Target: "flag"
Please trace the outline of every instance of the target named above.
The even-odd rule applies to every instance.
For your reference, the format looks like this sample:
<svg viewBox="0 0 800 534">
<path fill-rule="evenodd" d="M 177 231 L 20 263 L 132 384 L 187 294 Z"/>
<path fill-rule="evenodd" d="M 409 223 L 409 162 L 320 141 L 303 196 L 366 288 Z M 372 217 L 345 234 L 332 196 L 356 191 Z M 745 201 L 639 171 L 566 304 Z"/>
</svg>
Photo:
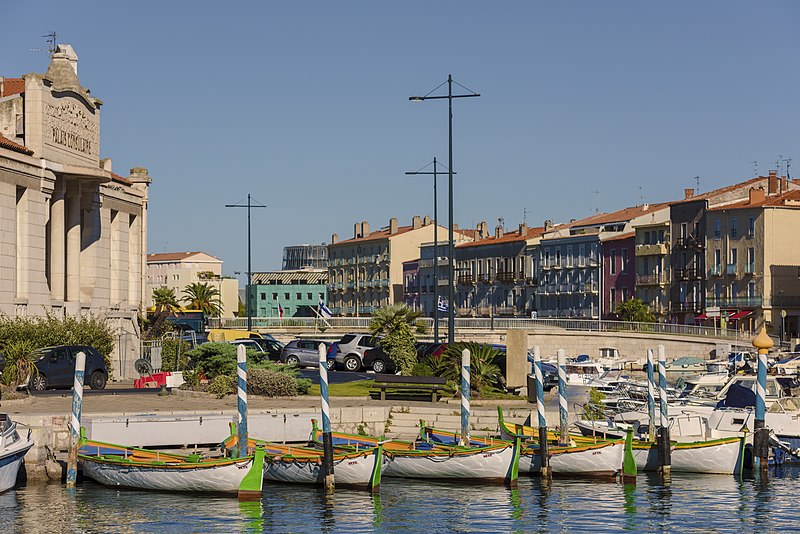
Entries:
<svg viewBox="0 0 800 534">
<path fill-rule="evenodd" d="M 284 310 L 281 305 L 279 300 L 278 303 L 278 307 L 279 317 L 282 318 L 283 316 Z"/>
<path fill-rule="evenodd" d="M 440 296 L 439 295 L 437 306 L 438 311 L 441 312 L 448 312 L 449 308 L 448 303 Z"/>
<path fill-rule="evenodd" d="M 321 317 L 326 318 L 332 318 L 332 313 L 328 307 L 325 304 L 321 296 L 318 303 L 318 313 Z"/>
</svg>

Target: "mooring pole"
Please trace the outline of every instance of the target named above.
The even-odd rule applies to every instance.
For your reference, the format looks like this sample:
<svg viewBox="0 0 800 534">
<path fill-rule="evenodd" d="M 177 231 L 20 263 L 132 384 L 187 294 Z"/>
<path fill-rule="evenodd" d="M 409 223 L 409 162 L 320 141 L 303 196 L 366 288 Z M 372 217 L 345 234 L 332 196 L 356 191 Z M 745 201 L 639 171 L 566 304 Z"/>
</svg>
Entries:
<svg viewBox="0 0 800 534">
<path fill-rule="evenodd" d="M 654 355 L 652 349 L 647 349 L 647 369 L 648 391 L 648 404 L 649 426 L 649 440 L 652 444 L 654 440 L 656 428 L 655 399 L 654 366 Z"/>
<path fill-rule="evenodd" d="M 462 362 L 461 375 L 462 379 L 461 396 L 461 444 L 468 447 L 470 443 L 469 432 L 470 404 L 470 353 L 469 349 L 463 349 L 462 354 Z"/>
<path fill-rule="evenodd" d="M 668 478 L 671 473 L 670 440 L 669 433 L 668 402 L 666 388 L 666 360 L 665 349 L 663 345 L 658 345 L 659 398 L 660 412 L 660 420 L 658 436 L 658 445 L 659 471 L 664 478 Z"/>
<path fill-rule="evenodd" d="M 75 366 L 73 392 L 72 413 L 70 425 L 71 431 L 71 444 L 68 457 L 66 484 L 67 488 L 74 488 L 77 480 L 77 457 L 80 439 L 83 391 L 85 363 L 86 358 L 85 353 L 82 351 L 77 353 Z"/>
<path fill-rule="evenodd" d="M 240 344 L 237 348 L 237 392 L 238 422 L 237 428 L 238 438 L 238 457 L 242 458 L 248 455 L 248 439 L 247 416 L 247 372 L 246 349 L 244 345 Z"/>
<path fill-rule="evenodd" d="M 558 375 L 559 412 L 560 432 L 559 444 L 565 446 L 569 444 L 568 425 L 568 418 L 569 414 L 567 400 L 566 381 L 566 353 L 564 349 L 558 349 L 557 353 Z"/>
<path fill-rule="evenodd" d="M 534 368 L 536 384 L 536 391 L 539 433 L 539 450 L 541 466 L 541 476 L 550 478 L 551 474 L 549 463 L 547 433 L 547 426 L 545 414 L 543 379 L 541 361 L 540 346 L 534 346 Z"/>
<path fill-rule="evenodd" d="M 323 462 L 324 486 L 326 492 L 333 492 L 335 487 L 334 479 L 333 448 L 331 430 L 328 385 L 326 348 L 324 344 L 320 343 L 318 348 L 319 352 L 319 363 L 320 385 L 321 404 L 323 429 Z"/>
<path fill-rule="evenodd" d="M 767 359 L 768 351 L 774 344 L 771 338 L 766 334 L 766 330 L 763 326 L 761 331 L 752 342 L 753 346 L 758 349 L 758 360 L 756 394 L 753 447 L 754 467 L 760 470 L 762 474 L 767 475 L 769 448 L 768 441 L 768 430 L 765 425 L 766 401 L 765 403 L 766 391 Z"/>
</svg>

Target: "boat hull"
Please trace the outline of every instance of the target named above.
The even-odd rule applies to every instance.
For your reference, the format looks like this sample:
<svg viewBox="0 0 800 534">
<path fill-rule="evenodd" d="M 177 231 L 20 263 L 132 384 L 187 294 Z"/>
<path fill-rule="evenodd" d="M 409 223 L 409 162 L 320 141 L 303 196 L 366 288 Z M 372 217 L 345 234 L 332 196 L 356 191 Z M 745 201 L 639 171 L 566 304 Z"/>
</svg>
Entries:
<svg viewBox="0 0 800 534">
<path fill-rule="evenodd" d="M 5 451 L 0 458 L 0 493 L 4 492 L 14 487 L 17 479 L 18 473 L 25 455 L 33 446 L 33 442 L 28 441 L 20 444 L 22 446 Z"/>
<path fill-rule="evenodd" d="M 391 458 L 384 471 L 384 476 L 410 478 L 433 479 L 465 479 L 501 483 L 507 478 L 514 460 L 514 454 L 513 445 L 509 445 L 487 450 L 465 451 L 453 454 L 429 453 L 412 452 L 408 453 L 399 452 L 385 453 Z"/>
<path fill-rule="evenodd" d="M 624 442 L 617 441 L 608 443 L 584 446 L 572 447 L 561 450 L 555 449 L 550 457 L 551 472 L 555 475 L 568 476 L 582 476 L 613 477 L 621 470 L 624 456 Z"/>
<path fill-rule="evenodd" d="M 704 442 L 693 442 L 673 443 L 671 447 L 671 472 L 678 472 L 710 474 L 734 474 L 739 472 L 741 468 L 740 463 L 742 456 L 742 444 L 740 438 L 729 438 Z M 639 442 L 633 444 L 633 454 L 639 471 L 655 471 L 659 468 L 658 455 L 658 448 L 655 443 Z"/>
<path fill-rule="evenodd" d="M 324 473 L 321 460 L 307 460 L 272 458 L 268 456 L 265 460 L 264 473 L 264 480 L 272 482 L 317 485 L 324 484 Z M 335 455 L 334 460 L 335 485 L 359 488 L 369 488 L 376 468 L 382 468 L 375 463 L 383 460 L 383 456 L 372 452 L 364 454 L 358 454 L 343 456 Z"/>
<path fill-rule="evenodd" d="M 139 465 L 125 465 L 119 462 L 111 462 L 83 457 L 83 471 L 86 476 L 104 485 L 137 489 L 163 491 L 230 493 L 237 493 L 243 479 L 253 465 L 252 457 L 207 465 L 199 464 L 195 467 Z"/>
</svg>

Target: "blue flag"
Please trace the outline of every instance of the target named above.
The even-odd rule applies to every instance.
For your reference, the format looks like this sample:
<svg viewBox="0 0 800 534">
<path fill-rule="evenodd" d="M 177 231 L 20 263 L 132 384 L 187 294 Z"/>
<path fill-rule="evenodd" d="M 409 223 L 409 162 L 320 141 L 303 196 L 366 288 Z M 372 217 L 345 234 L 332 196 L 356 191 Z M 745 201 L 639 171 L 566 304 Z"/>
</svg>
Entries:
<svg viewBox="0 0 800 534">
<path fill-rule="evenodd" d="M 437 308 L 439 312 L 443 312 L 445 313 L 449 311 L 449 307 L 447 302 L 440 296 L 439 295 L 437 306 Z"/>
</svg>

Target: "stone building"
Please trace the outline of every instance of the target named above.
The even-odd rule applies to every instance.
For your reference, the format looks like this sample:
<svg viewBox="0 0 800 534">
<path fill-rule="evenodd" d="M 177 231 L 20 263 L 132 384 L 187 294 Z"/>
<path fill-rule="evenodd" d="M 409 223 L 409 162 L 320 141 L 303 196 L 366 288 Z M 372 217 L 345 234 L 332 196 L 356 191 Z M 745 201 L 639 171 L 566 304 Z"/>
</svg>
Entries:
<svg viewBox="0 0 800 534">
<path fill-rule="evenodd" d="M 41 316 L 48 313 L 61 317 L 67 314 L 92 314 L 109 319 L 117 338 L 112 363 L 116 376 L 130 375 L 132 366 L 139 353 L 139 333 L 137 316 L 142 309 L 147 235 L 147 213 L 150 178 L 147 169 L 136 167 L 125 177 L 113 173 L 111 158 L 101 159 L 100 110 L 103 103 L 82 86 L 78 77 L 78 58 L 70 45 L 58 45 L 44 74 L 33 73 L 17 78 L 0 78 L 0 312 L 12 316 Z"/>
</svg>

